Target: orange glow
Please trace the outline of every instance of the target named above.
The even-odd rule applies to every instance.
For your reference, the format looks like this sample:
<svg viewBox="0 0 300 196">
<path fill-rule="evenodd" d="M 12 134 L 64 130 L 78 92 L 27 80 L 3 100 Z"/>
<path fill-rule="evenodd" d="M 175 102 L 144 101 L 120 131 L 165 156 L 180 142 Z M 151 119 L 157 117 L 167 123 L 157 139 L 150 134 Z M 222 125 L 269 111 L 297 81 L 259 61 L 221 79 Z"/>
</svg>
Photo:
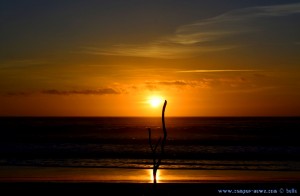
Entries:
<svg viewBox="0 0 300 196">
<path fill-rule="evenodd" d="M 163 102 L 163 98 L 158 96 L 151 96 L 153 97 L 149 97 L 148 102 L 151 106 L 152 107 L 156 108 L 156 107 L 160 106 Z"/>
<path fill-rule="evenodd" d="M 109 16 L 114 16 L 113 20 L 103 19 L 100 11 L 91 16 L 81 15 L 80 7 L 70 6 L 70 15 L 58 21 L 51 21 L 57 17 L 44 16 L 53 12 L 41 12 L 46 19 L 44 23 L 39 23 L 35 26 L 18 25 L 11 28 L 10 20 L 3 21 L 8 28 L 1 29 L 6 36 L 5 44 L 0 46 L 5 55 L 0 55 L 0 116 L 159 116 L 164 99 L 168 101 L 167 116 L 300 116 L 300 79 L 299 75 L 300 47 L 298 32 L 298 15 L 293 13 L 294 8 L 289 3 L 276 5 L 272 3 L 262 6 L 254 3 L 249 7 L 245 5 L 236 7 L 236 11 L 224 8 L 222 14 L 218 14 L 218 6 L 205 7 L 209 5 L 199 0 L 183 9 L 183 13 L 193 13 L 197 10 L 204 10 L 203 15 L 193 14 L 185 20 L 174 20 L 174 17 L 149 25 L 146 21 L 152 21 L 153 15 L 159 16 L 164 9 L 155 9 L 158 13 L 148 12 L 156 6 L 160 7 L 166 3 L 163 1 L 147 5 L 144 12 L 139 11 L 139 6 L 129 5 L 120 5 L 124 11 L 134 13 L 127 16 L 118 14 L 117 9 L 107 10 Z M 57 23 L 66 21 L 76 25 L 78 21 L 87 21 L 78 35 L 74 34 L 73 25 L 64 27 L 59 40 L 50 33 Z M 32 34 L 26 36 L 11 32 L 24 32 L 24 28 L 30 28 L 26 32 L 35 32 L 35 28 L 40 29 L 39 40 Z M 170 14 L 176 12 L 178 4 L 167 3 Z M 111 6 L 112 1 L 98 4 L 100 10 Z M 240 20 L 230 20 L 235 17 L 234 13 L 240 13 Z M 9 14 L 12 7 L 6 6 L 3 10 Z M 40 51 L 41 43 L 48 43 Z M 280 44 L 273 44 L 275 37 Z M 252 29 L 264 29 L 254 33 Z M 123 20 L 132 22 L 122 24 Z M 296 19 L 290 20 L 289 14 Z M 131 31 L 122 31 L 123 27 Z M 250 35 L 244 40 L 244 34 Z M 270 36 L 274 31 L 277 36 Z M 72 42 L 67 36 L 72 35 Z M 14 47 L 17 39 L 18 47 Z M 90 6 L 89 2 L 83 8 Z M 28 6 L 29 10 L 36 8 Z M 249 14 L 248 9 L 254 11 Z M 108 27 L 103 29 L 98 26 Z M 125 17 L 120 19 L 114 17 Z"/>
<path fill-rule="evenodd" d="M 152 173 L 153 169 L 136 169 L 110 168 L 54 168 L 42 167 L 38 168 L 24 167 L 0 167 L 0 182 L 35 182 L 40 181 L 49 182 L 53 181 L 55 182 L 59 181 L 70 182 L 136 182 L 153 183 Z M 210 170 L 173 170 L 159 169 L 157 173 L 158 183 L 179 182 L 222 182 L 226 181 L 231 182 L 280 182 L 284 179 L 288 181 L 300 181 L 300 172 L 294 171 L 254 171 Z"/>
<path fill-rule="evenodd" d="M 161 181 L 161 174 L 160 176 L 161 173 L 159 169 L 158 168 L 156 175 L 157 184 L 158 183 L 162 182 Z M 147 171 L 149 172 L 149 177 L 151 181 L 152 183 L 153 181 L 153 170 L 151 169 Z"/>
</svg>

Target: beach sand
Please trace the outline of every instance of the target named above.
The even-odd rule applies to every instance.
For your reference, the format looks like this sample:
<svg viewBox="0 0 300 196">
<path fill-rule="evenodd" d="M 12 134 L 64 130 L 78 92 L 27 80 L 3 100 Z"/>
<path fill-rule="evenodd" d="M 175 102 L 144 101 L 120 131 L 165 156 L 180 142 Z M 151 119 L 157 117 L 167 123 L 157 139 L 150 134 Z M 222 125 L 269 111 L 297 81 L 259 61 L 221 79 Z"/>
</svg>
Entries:
<svg viewBox="0 0 300 196">
<path fill-rule="evenodd" d="M 158 184 L 155 189 L 151 183 L 104 183 L 88 182 L 90 183 L 76 182 L 71 183 L 69 182 L 28 182 L 16 183 L 9 182 L 11 183 L 0 183 L 0 189 L 2 193 L 7 193 L 3 195 L 64 195 L 62 194 L 71 195 L 133 195 L 140 196 L 161 195 L 165 196 L 174 195 L 178 196 L 191 195 L 299 195 L 299 184 L 295 183 L 268 183 L 264 184 L 250 183 L 162 183 Z"/>
<path fill-rule="evenodd" d="M 14 167 L 0 167 L 0 188 L 1 192 L 7 192 L 11 194 L 49 195 L 65 193 L 69 194 L 92 195 L 219 195 L 224 194 L 230 195 L 229 190 L 236 195 L 249 195 L 254 194 L 256 195 L 269 193 L 273 195 L 298 195 L 300 190 L 300 172 L 276 171 L 254 171 L 230 170 L 159 170 L 158 182 L 155 188 L 152 182 L 150 169 L 99 168 L 78 168 L 34 167 Z"/>
</svg>

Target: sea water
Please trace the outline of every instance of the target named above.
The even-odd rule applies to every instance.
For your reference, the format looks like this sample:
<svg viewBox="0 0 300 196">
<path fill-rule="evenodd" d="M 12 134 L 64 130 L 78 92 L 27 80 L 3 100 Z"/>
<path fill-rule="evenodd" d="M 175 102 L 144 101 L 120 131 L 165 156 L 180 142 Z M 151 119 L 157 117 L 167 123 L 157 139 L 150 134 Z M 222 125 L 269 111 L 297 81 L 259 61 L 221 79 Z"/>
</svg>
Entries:
<svg viewBox="0 0 300 196">
<path fill-rule="evenodd" d="M 26 166 L 41 167 L 105 168 L 151 169 L 153 165 L 153 154 L 150 148 L 148 128 L 151 128 L 151 140 L 154 145 L 163 135 L 161 118 L 135 117 L 1 117 L 0 122 L 0 166 L 7 166 L 22 167 Z M 300 171 L 300 144 L 299 140 L 300 118 L 296 117 L 166 117 L 167 139 L 162 158 L 160 169 L 222 170 L 269 171 Z M 160 154 L 160 143 L 157 148 L 156 157 Z"/>
</svg>

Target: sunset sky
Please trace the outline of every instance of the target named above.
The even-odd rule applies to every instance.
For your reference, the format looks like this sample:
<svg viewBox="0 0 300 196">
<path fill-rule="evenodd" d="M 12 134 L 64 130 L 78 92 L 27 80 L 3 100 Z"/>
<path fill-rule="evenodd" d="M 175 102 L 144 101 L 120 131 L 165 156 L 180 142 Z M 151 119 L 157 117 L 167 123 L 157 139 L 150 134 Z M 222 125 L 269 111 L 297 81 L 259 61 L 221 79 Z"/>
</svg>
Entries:
<svg viewBox="0 0 300 196">
<path fill-rule="evenodd" d="M 197 0 L 68 0 L 61 1 L 44 0 L 0 0 L 0 116 L 161 116 L 161 104 L 164 99 L 169 100 L 165 116 L 300 116 L 300 1 L 284 0 L 211 0 L 207 1 Z"/>
</svg>

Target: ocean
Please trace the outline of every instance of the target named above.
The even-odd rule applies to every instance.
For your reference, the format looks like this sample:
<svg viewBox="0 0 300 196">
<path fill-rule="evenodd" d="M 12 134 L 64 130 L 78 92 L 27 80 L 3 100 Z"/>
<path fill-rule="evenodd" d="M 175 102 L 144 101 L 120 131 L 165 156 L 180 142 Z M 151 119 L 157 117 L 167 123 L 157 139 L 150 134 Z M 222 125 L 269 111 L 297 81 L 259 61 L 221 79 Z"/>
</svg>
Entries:
<svg viewBox="0 0 300 196">
<path fill-rule="evenodd" d="M 24 166 L 60 168 L 119 168 L 152 169 L 152 153 L 149 145 L 148 128 L 152 129 L 152 140 L 154 144 L 163 135 L 161 118 L 157 117 L 37 117 L 0 117 L 0 166 L 24 167 Z M 300 117 L 166 117 L 166 126 L 168 134 L 160 169 L 203 170 L 288 171 L 300 171 L 300 144 L 299 139 Z"/>
</svg>

